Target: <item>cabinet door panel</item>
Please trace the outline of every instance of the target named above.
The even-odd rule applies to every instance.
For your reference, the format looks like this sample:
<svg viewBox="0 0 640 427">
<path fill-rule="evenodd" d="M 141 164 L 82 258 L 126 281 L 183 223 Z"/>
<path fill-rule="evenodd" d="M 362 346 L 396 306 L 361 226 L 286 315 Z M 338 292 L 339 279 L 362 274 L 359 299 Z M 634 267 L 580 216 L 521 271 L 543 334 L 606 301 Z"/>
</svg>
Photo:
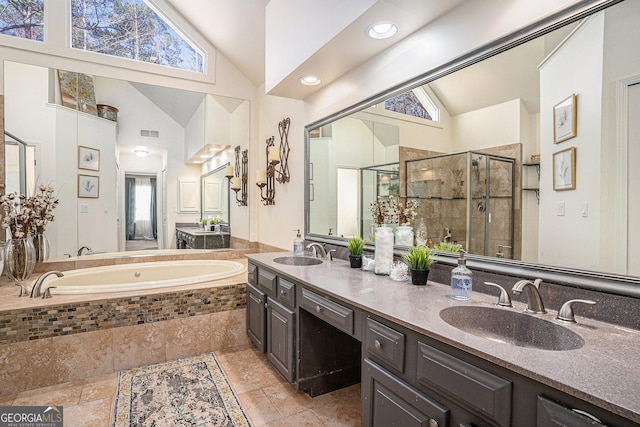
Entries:
<svg viewBox="0 0 640 427">
<path fill-rule="evenodd" d="M 585 426 L 605 426 L 598 419 L 592 416 L 587 417 L 587 416 L 577 413 L 568 408 L 564 407 L 543 397 L 539 396 L 537 403 L 537 426 L 543 427 L 544 426 L 584 427 Z"/>
<path fill-rule="evenodd" d="M 449 420 L 449 412 L 446 407 L 419 392 L 395 377 L 371 360 L 365 359 L 363 364 L 362 385 L 363 406 L 362 413 L 362 425 L 376 427 L 447 427 Z"/>
<path fill-rule="evenodd" d="M 256 347 L 262 352 L 266 352 L 266 311 L 265 307 L 266 299 L 266 294 L 254 287 L 248 284 L 247 287 L 247 299 L 246 318 L 247 334 Z"/>
<path fill-rule="evenodd" d="M 267 298 L 267 357 L 278 371 L 291 383 L 294 379 L 294 318 L 294 312 L 285 307 L 271 298 Z"/>
</svg>

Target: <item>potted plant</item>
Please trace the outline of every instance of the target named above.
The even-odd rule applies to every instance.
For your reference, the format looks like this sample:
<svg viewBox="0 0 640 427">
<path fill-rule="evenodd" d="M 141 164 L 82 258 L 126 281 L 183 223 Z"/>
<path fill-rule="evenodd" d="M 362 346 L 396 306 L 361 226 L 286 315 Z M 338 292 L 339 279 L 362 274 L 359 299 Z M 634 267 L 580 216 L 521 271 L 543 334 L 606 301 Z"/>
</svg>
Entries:
<svg viewBox="0 0 640 427">
<path fill-rule="evenodd" d="M 358 236 L 354 236 L 348 240 L 347 245 L 350 254 L 349 256 L 351 268 L 362 268 L 362 253 L 364 245 L 364 241 Z"/>
<path fill-rule="evenodd" d="M 408 264 L 411 272 L 411 280 L 413 285 L 426 285 L 429 272 L 430 266 L 434 261 L 432 254 L 428 247 L 424 246 L 414 246 L 409 249 L 409 252 L 402 255 L 403 260 Z"/>
</svg>

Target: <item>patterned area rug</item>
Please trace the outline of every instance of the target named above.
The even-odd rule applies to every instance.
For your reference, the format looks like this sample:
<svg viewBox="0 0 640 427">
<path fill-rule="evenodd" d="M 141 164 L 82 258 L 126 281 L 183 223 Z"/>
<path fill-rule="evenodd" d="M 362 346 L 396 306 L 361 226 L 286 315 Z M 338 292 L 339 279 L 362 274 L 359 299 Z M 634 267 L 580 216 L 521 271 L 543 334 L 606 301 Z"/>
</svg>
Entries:
<svg viewBox="0 0 640 427">
<path fill-rule="evenodd" d="M 143 426 L 170 427 L 195 426 L 219 427 L 252 426 L 236 395 L 213 353 L 119 372 L 118 387 L 111 426 L 118 427 Z"/>
</svg>

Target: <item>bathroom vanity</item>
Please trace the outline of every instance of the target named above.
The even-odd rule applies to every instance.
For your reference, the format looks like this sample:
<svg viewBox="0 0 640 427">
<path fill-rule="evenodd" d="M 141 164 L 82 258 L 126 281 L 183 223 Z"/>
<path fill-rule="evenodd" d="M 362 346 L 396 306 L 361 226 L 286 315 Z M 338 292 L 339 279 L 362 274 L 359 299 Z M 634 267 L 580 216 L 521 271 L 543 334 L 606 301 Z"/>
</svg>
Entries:
<svg viewBox="0 0 640 427">
<path fill-rule="evenodd" d="M 247 293 L 247 332 L 254 344 L 267 355 L 275 368 L 299 390 L 314 396 L 358 382 L 362 383 L 362 426 L 537 426 L 560 425 L 573 426 L 596 425 L 631 426 L 640 424 L 640 401 L 637 397 L 640 380 L 638 346 L 640 331 L 579 317 L 576 324 L 557 321 L 554 312 L 535 316 L 520 313 L 527 307 L 517 302 L 513 308 L 496 307 L 497 297 L 475 293 L 471 302 L 459 302 L 449 299 L 449 287 L 429 282 L 429 286 L 417 286 L 353 269 L 344 260 L 326 261 L 316 265 L 287 265 L 279 262 L 300 263 L 285 253 L 250 254 Z M 514 327 L 515 340 L 480 337 L 476 331 L 463 329 L 476 323 L 477 312 L 484 318 L 495 318 L 502 329 L 511 318 L 527 327 L 519 331 Z"/>
<path fill-rule="evenodd" d="M 195 227 L 176 227 L 175 235 L 176 237 L 176 249 L 215 249 L 230 248 L 230 233 L 227 226 L 227 231 L 213 232 L 215 231 L 205 231 L 204 229 Z"/>
</svg>

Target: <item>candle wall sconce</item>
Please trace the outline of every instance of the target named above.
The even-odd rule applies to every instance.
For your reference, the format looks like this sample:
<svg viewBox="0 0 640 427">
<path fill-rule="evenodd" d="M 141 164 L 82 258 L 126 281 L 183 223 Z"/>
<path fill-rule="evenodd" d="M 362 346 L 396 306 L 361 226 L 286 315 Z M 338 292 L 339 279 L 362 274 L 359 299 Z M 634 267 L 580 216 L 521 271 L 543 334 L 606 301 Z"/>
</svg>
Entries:
<svg viewBox="0 0 640 427">
<path fill-rule="evenodd" d="M 248 168 L 248 150 L 243 150 L 240 158 L 241 146 L 235 146 L 235 175 L 233 167 L 227 166 L 227 177 L 230 182 L 230 188 L 236 193 L 236 202 L 238 206 L 247 206 L 247 200 Z"/>
<path fill-rule="evenodd" d="M 266 140 L 266 169 L 257 171 L 257 180 L 256 184 L 261 190 L 261 198 L 264 205 L 275 205 L 275 181 L 285 183 L 290 181 L 290 176 L 288 164 L 288 158 L 290 150 L 288 140 L 288 135 L 290 122 L 290 118 L 285 118 L 278 124 L 280 139 L 280 145 L 278 148 L 274 142 L 274 135 Z"/>
</svg>

